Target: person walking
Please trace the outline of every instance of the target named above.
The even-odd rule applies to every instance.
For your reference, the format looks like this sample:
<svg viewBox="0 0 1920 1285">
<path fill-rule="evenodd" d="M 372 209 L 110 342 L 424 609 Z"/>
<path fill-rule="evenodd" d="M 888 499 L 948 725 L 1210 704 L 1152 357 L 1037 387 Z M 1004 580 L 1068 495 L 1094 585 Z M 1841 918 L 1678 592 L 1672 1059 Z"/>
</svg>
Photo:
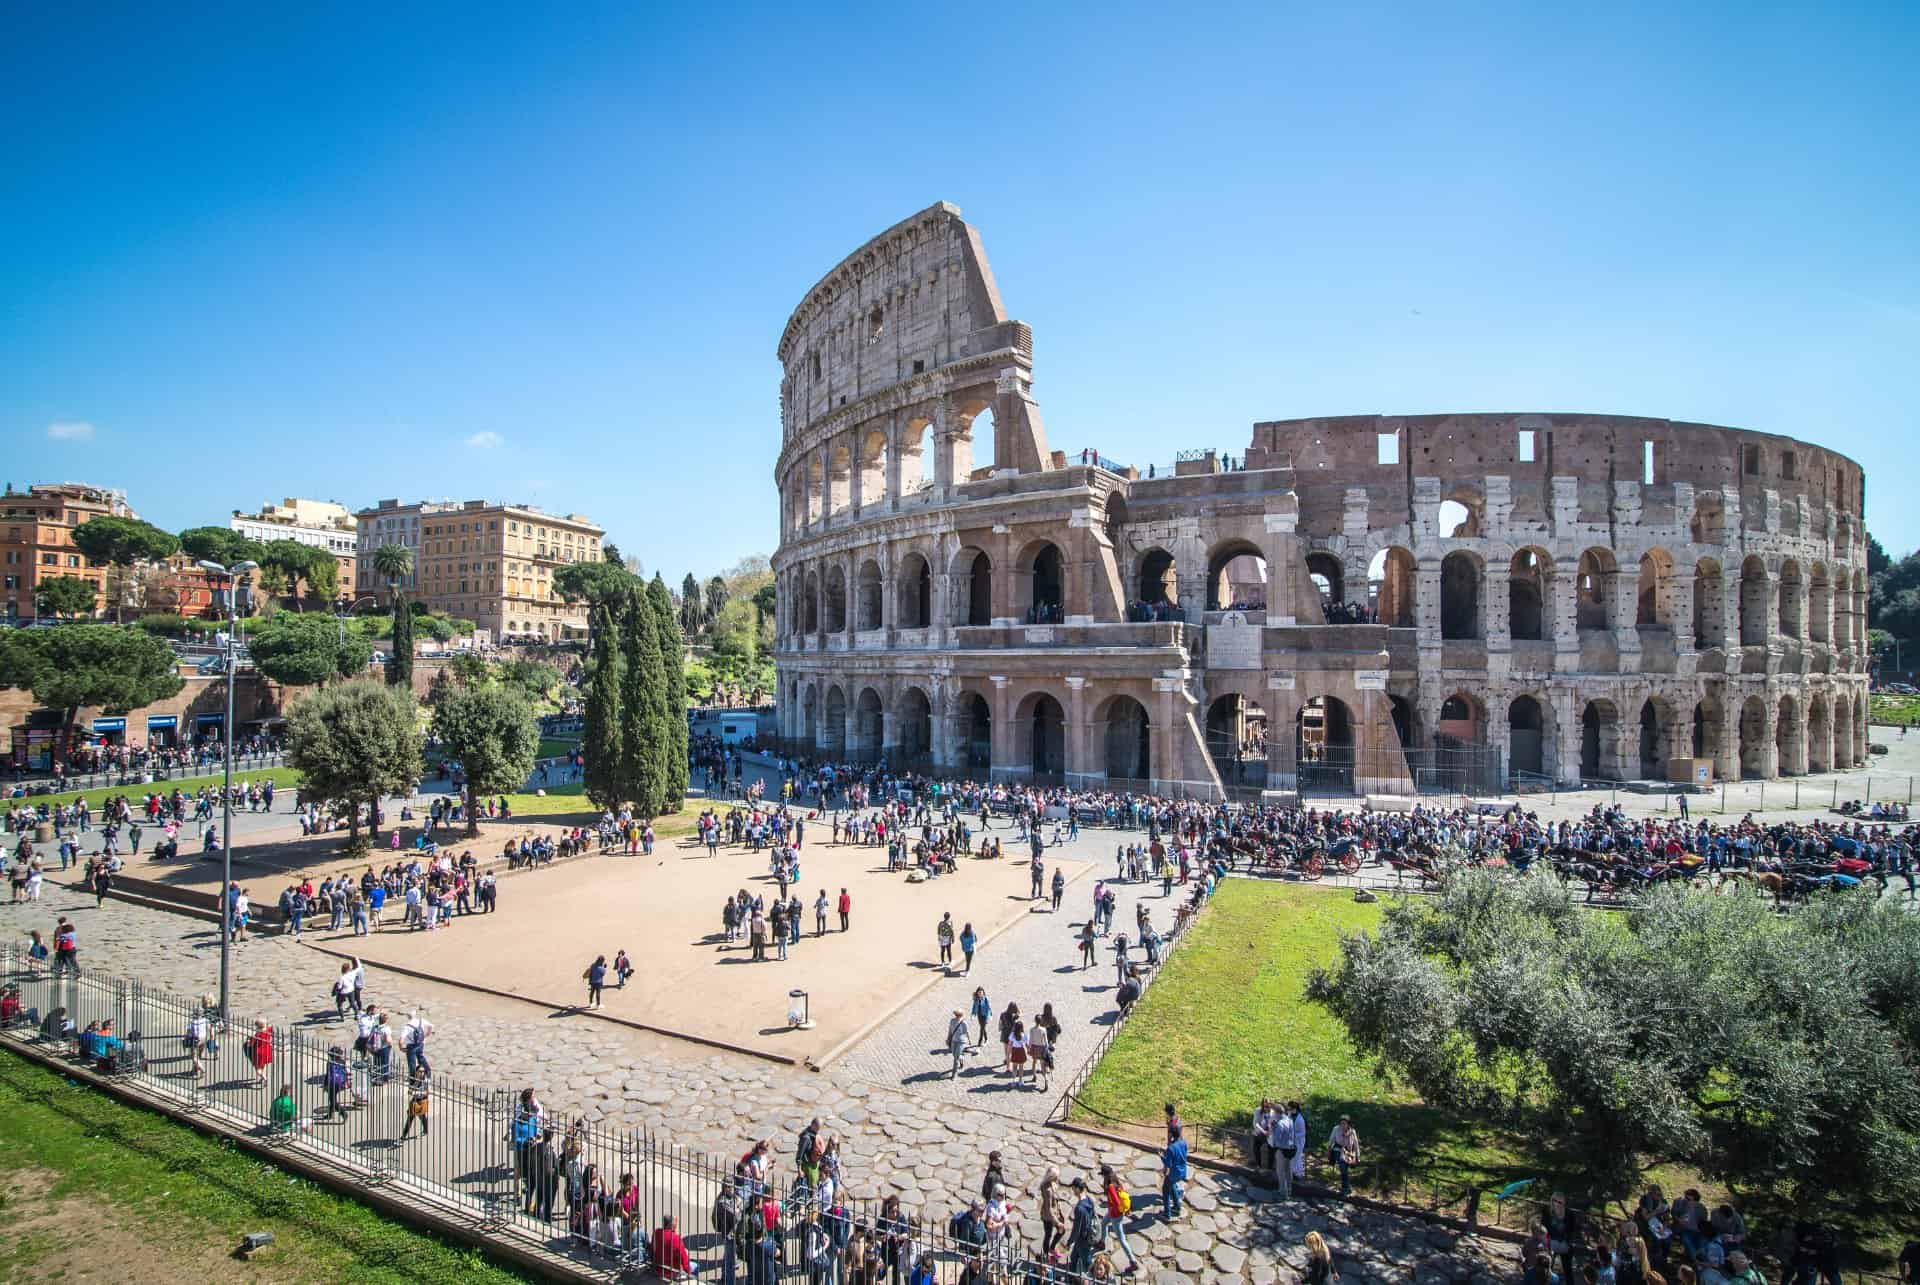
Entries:
<svg viewBox="0 0 1920 1285">
<path fill-rule="evenodd" d="M 1293 1119 L 1290 1110 L 1283 1106 L 1274 1116 L 1268 1135 L 1268 1143 L 1273 1155 L 1273 1165 L 1279 1199 L 1291 1199 L 1292 1165 L 1298 1143 L 1294 1133 Z"/>
<path fill-rule="evenodd" d="M 976 987 L 971 1003 L 971 1014 L 978 1025 L 978 1038 L 975 1047 L 983 1047 L 987 1036 L 988 1024 L 993 1011 L 983 987 Z"/>
<path fill-rule="evenodd" d="M 1062 907 L 1066 886 L 1066 882 L 1063 871 L 1056 867 L 1052 876 L 1051 889 L 1051 902 L 1053 911 L 1058 912 Z"/>
<path fill-rule="evenodd" d="M 1343 1115 L 1330 1136 L 1329 1153 L 1340 1174 L 1342 1197 L 1350 1196 L 1351 1192 L 1350 1169 L 1360 1159 L 1360 1139 L 1348 1116 Z"/>
<path fill-rule="evenodd" d="M 1071 1184 L 1075 1200 L 1068 1237 L 1069 1271 L 1084 1278 L 1091 1270 L 1098 1232 L 1096 1207 L 1084 1177 L 1076 1176 Z"/>
<path fill-rule="evenodd" d="M 964 926 L 959 936 L 959 942 L 964 958 L 964 965 L 963 974 L 970 974 L 971 966 L 978 942 L 977 936 L 971 923 L 967 922 Z"/>
<path fill-rule="evenodd" d="M 752 962 L 765 962 L 766 956 L 768 922 L 757 903 L 751 911 L 749 922 L 749 935 L 752 951 Z"/>
<path fill-rule="evenodd" d="M 946 1047 L 952 1058 L 949 1079 L 957 1078 L 960 1070 L 967 1045 L 967 1024 L 965 1016 L 961 1010 L 954 1010 L 948 1025 L 946 1037 Z"/>
<path fill-rule="evenodd" d="M 601 1006 L 604 983 L 607 971 L 606 957 L 600 954 L 588 967 L 582 975 L 588 986 L 588 1007 L 597 1009 Z"/>
<path fill-rule="evenodd" d="M 939 962 L 950 974 L 955 938 L 956 934 L 952 922 L 950 912 L 944 912 L 936 928 L 936 936 L 939 953 Z"/>
<path fill-rule="evenodd" d="M 838 911 L 840 922 L 840 931 L 844 933 L 849 930 L 852 901 L 848 889 L 844 886 L 840 891 L 838 902 Z"/>
<path fill-rule="evenodd" d="M 1083 924 L 1079 939 L 1081 954 L 1081 967 L 1082 971 L 1092 967 L 1095 961 L 1096 938 L 1094 922 L 1090 919 Z"/>
<path fill-rule="evenodd" d="M 1188 1147 L 1183 1135 L 1184 1129 L 1176 1125 L 1171 1131 L 1171 1139 L 1162 1154 L 1163 1172 L 1162 1194 L 1164 1215 L 1169 1219 L 1180 1217 L 1182 1211 L 1182 1193 L 1188 1177 Z"/>
<path fill-rule="evenodd" d="M 816 937 L 823 937 L 827 931 L 829 900 L 826 890 L 821 888 L 814 904 L 816 927 Z"/>
<path fill-rule="evenodd" d="M 1131 1197 L 1112 1166 L 1104 1163 L 1100 1170 L 1105 1208 L 1105 1218 L 1100 1237 L 1100 1247 L 1104 1251 L 1109 1240 L 1117 1239 L 1120 1247 L 1126 1254 L 1128 1265 L 1122 1274 L 1131 1275 L 1138 1271 L 1138 1260 L 1127 1238 L 1125 1220 L 1132 1207 Z"/>
</svg>

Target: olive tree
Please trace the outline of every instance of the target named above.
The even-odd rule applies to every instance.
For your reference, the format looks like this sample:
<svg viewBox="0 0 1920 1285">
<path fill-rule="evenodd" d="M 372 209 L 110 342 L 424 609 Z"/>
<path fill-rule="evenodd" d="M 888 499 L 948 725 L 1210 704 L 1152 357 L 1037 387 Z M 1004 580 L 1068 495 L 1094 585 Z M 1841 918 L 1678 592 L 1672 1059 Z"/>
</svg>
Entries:
<svg viewBox="0 0 1920 1285">
<path fill-rule="evenodd" d="M 460 763 L 464 777 L 468 835 L 478 834 L 477 796 L 515 792 L 524 786 L 535 767 L 539 738 L 538 726 L 530 706 L 516 691 L 496 685 L 456 689 L 443 697 L 434 709 L 432 731 L 449 756 Z"/>
<path fill-rule="evenodd" d="M 369 805 L 369 839 L 378 839 L 378 806 L 382 798 L 411 791 L 421 776 L 421 739 L 414 702 L 408 692 L 369 677 L 319 688 L 298 700 L 289 708 L 285 744 L 285 759 L 302 774 L 301 800 L 342 803 L 349 811 L 348 848 L 364 848 L 358 827 L 357 807 Z"/>
</svg>

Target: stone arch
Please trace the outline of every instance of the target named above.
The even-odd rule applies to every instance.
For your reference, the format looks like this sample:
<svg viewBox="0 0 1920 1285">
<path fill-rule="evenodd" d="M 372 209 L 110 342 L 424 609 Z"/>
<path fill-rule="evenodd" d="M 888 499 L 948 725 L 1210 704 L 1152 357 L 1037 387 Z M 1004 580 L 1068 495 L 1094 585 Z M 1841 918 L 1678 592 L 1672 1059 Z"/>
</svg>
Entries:
<svg viewBox="0 0 1920 1285">
<path fill-rule="evenodd" d="M 1722 744 L 1724 732 L 1724 721 L 1722 708 L 1718 700 L 1712 696 L 1706 696 L 1696 703 L 1692 714 L 1691 749 L 1693 757 L 1711 759 L 1717 765 L 1725 759 L 1727 747 Z"/>
<path fill-rule="evenodd" d="M 1330 551 L 1317 550 L 1306 554 L 1306 565 L 1309 577 L 1319 592 L 1323 614 L 1334 606 L 1345 602 L 1344 568 L 1340 558 Z"/>
<path fill-rule="evenodd" d="M 991 557 L 985 552 L 970 545 L 957 551 L 951 567 L 952 583 L 953 623 L 957 625 L 990 625 L 993 619 L 992 596 L 993 565 Z"/>
<path fill-rule="evenodd" d="M 1222 542 L 1208 555 L 1207 610 L 1241 609 L 1265 610 L 1269 569 L 1263 552 L 1252 541 L 1238 539 Z"/>
<path fill-rule="evenodd" d="M 805 495 L 805 517 L 809 524 L 817 523 L 824 517 L 826 510 L 826 464 L 823 455 L 816 451 L 808 457 L 803 466 L 803 487 Z"/>
<path fill-rule="evenodd" d="M 1268 715 L 1259 704 L 1239 692 L 1226 692 L 1212 700 L 1207 707 L 1205 719 L 1205 741 L 1209 755 L 1223 781 L 1229 784 L 1241 783 L 1247 774 L 1245 765 L 1251 762 L 1265 764 Z"/>
<path fill-rule="evenodd" d="M 1714 558 L 1702 558 L 1697 561 L 1694 572 L 1693 629 L 1696 647 L 1701 649 L 1724 648 L 1727 644 L 1726 601 L 1721 566 Z"/>
<path fill-rule="evenodd" d="M 849 757 L 855 762 L 871 762 L 879 759 L 884 743 L 884 702 L 879 691 L 871 685 L 862 688 L 854 702 L 848 734 Z"/>
<path fill-rule="evenodd" d="M 1580 554 L 1575 573 L 1575 596 L 1576 628 L 1582 630 L 1605 630 L 1613 627 L 1613 609 L 1611 589 L 1618 567 L 1612 551 L 1602 547 L 1592 547 Z"/>
<path fill-rule="evenodd" d="M 932 703 L 926 691 L 919 686 L 908 685 L 901 688 L 895 702 L 895 724 L 898 756 L 906 762 L 915 762 L 927 759 L 931 754 L 933 746 L 933 718 Z"/>
<path fill-rule="evenodd" d="M 1107 698 L 1096 710 L 1094 728 L 1099 740 L 1106 777 L 1110 782 L 1150 780 L 1154 775 L 1152 764 L 1152 723 L 1145 705 L 1130 695 L 1117 694 Z"/>
<path fill-rule="evenodd" d="M 1059 546 L 1052 541 L 1043 539 L 1028 543 L 1013 563 L 1015 601 L 1031 623 L 1057 622 L 1063 609 L 1065 589 L 1065 562 Z"/>
<path fill-rule="evenodd" d="M 1769 717 L 1765 701 L 1758 695 L 1751 695 L 1743 702 L 1739 723 L 1739 756 L 1738 765 L 1741 779 L 1762 779 L 1767 776 L 1774 738 L 1773 720 Z"/>
<path fill-rule="evenodd" d="M 1778 702 L 1775 725 L 1776 775 L 1798 775 L 1805 771 L 1805 728 L 1803 715 L 1792 693 L 1782 693 Z"/>
<path fill-rule="evenodd" d="M 820 705 L 816 684 L 810 682 L 805 685 L 801 699 L 802 720 L 801 731 L 804 742 L 809 746 L 817 746 L 819 733 Z"/>
<path fill-rule="evenodd" d="M 1612 701 L 1604 698 L 1596 698 L 1585 703 L 1581 716 L 1581 776 L 1587 780 L 1620 780 L 1624 775 L 1619 753 L 1620 717 L 1618 709 Z"/>
<path fill-rule="evenodd" d="M 957 695 L 955 730 L 961 766 L 970 769 L 986 770 L 992 766 L 993 713 L 991 703 L 981 692 L 966 690 Z"/>
<path fill-rule="evenodd" d="M 1338 698 L 1330 696 L 1314 696 L 1302 702 L 1296 714 L 1294 733 L 1297 779 L 1300 792 L 1351 792 L 1354 786 L 1355 752 L 1353 716 L 1348 706 Z"/>
<path fill-rule="evenodd" d="M 809 635 L 820 633 L 821 611 L 821 588 L 818 573 L 810 568 L 806 573 L 804 583 L 802 633 Z"/>
<path fill-rule="evenodd" d="M 877 561 L 869 558 L 861 563 L 856 579 L 856 609 L 855 629 L 861 631 L 879 630 L 884 626 L 884 593 L 882 576 Z"/>
<path fill-rule="evenodd" d="M 1037 778 L 1060 776 L 1067 770 L 1064 704 L 1056 697 L 1046 690 L 1035 690 L 1024 695 L 1013 710 L 1013 763 Z"/>
<path fill-rule="evenodd" d="M 900 449 L 900 492 L 903 497 L 917 494 L 934 486 L 937 472 L 932 418 L 922 415 L 909 418 Z"/>
<path fill-rule="evenodd" d="M 1806 736 L 1806 771 L 1817 775 L 1831 769 L 1833 758 L 1833 747 L 1829 717 L 1828 701 L 1823 695 L 1815 694 L 1807 701 Z"/>
<path fill-rule="evenodd" d="M 1554 636 L 1550 606 L 1550 580 L 1553 559 L 1543 550 L 1529 546 L 1516 551 L 1509 564 L 1509 636 L 1516 641 L 1546 641 Z"/>
<path fill-rule="evenodd" d="M 1446 556 L 1441 565 L 1441 635 L 1443 639 L 1475 639 L 1483 637 L 1483 615 L 1481 607 L 1483 575 L 1482 562 L 1478 555 L 1466 550 L 1456 550 Z"/>
<path fill-rule="evenodd" d="M 1471 492 L 1458 492 L 1441 501 L 1437 511 L 1437 530 L 1441 539 L 1477 538 L 1482 532 L 1481 512 L 1482 498 Z"/>
<path fill-rule="evenodd" d="M 837 634 L 846 631 L 848 615 L 847 586 L 844 568 L 836 562 L 827 570 L 824 597 L 824 613 L 826 629 L 829 634 Z"/>
<path fill-rule="evenodd" d="M 1636 628 L 1672 628 L 1673 558 L 1664 548 L 1655 547 L 1646 551 L 1640 558 L 1636 590 Z"/>
<path fill-rule="evenodd" d="M 861 507 L 882 503 L 888 499 L 889 447 L 887 435 L 883 430 L 876 428 L 865 433 L 861 439 L 858 459 L 860 486 Z"/>
<path fill-rule="evenodd" d="M 1507 714 L 1509 773 L 1545 776 L 1549 772 L 1547 722 L 1544 703 L 1531 694 L 1521 694 L 1509 703 Z"/>
<path fill-rule="evenodd" d="M 911 552 L 904 555 L 896 565 L 896 627 L 904 629 L 922 629 L 931 625 L 931 569 L 927 558 L 918 552 Z"/>
<path fill-rule="evenodd" d="M 1781 636 L 1797 639 L 1803 637 L 1804 627 L 1801 571 L 1797 560 L 1787 558 L 1780 568 L 1778 595 L 1778 629 Z"/>
<path fill-rule="evenodd" d="M 1663 702 L 1656 697 L 1650 697 L 1642 703 L 1637 720 L 1637 775 L 1644 780 L 1666 780 L 1665 747 L 1670 728 L 1671 717 Z"/>
<path fill-rule="evenodd" d="M 1807 635 L 1810 640 L 1821 643 L 1829 643 L 1832 637 L 1833 596 L 1826 564 L 1816 561 L 1810 567 L 1807 612 Z"/>
<path fill-rule="evenodd" d="M 1690 520 L 1689 532 L 1694 544 L 1718 546 L 1725 542 L 1725 526 L 1724 507 L 1721 497 L 1714 493 L 1701 493 L 1696 495 L 1694 511 Z"/>
<path fill-rule="evenodd" d="M 1156 547 L 1144 552 L 1139 559 L 1135 580 L 1137 601 L 1149 607 L 1178 605 L 1177 565 L 1173 554 L 1164 548 Z"/>
<path fill-rule="evenodd" d="M 955 470 L 956 480 L 969 482 L 978 474 L 990 475 L 997 466 L 995 416 L 990 403 L 983 403 L 969 413 L 963 410 L 960 417 L 962 429 L 956 443 L 956 450 L 964 454 L 964 467 L 957 461 Z"/>
<path fill-rule="evenodd" d="M 836 683 L 827 689 L 824 704 L 824 712 L 817 743 L 822 753 L 832 758 L 842 757 L 846 749 L 848 705 L 844 689 Z"/>
<path fill-rule="evenodd" d="M 1740 646 L 1767 646 L 1771 624 L 1769 608 L 1770 583 L 1764 561 L 1757 555 L 1747 557 L 1742 565 L 1739 589 L 1740 621 Z"/>
<path fill-rule="evenodd" d="M 828 490 L 828 515 L 836 515 L 845 511 L 851 506 L 851 480 L 853 455 L 846 442 L 836 442 L 829 448 L 826 470 L 826 479 Z"/>
<path fill-rule="evenodd" d="M 1401 546 L 1390 546 L 1375 553 L 1368 565 L 1369 595 L 1378 623 L 1399 628 L 1412 628 L 1416 623 L 1415 605 L 1416 563 L 1410 551 Z"/>
<path fill-rule="evenodd" d="M 1447 696 L 1441 703 L 1434 731 L 1435 747 L 1444 748 L 1485 745 L 1489 739 L 1486 705 L 1476 696 L 1462 689 Z"/>
<path fill-rule="evenodd" d="M 1419 734 L 1418 714 L 1412 702 L 1404 696 L 1392 694 L 1389 698 L 1391 720 L 1399 747 L 1404 750 L 1415 748 Z"/>
</svg>

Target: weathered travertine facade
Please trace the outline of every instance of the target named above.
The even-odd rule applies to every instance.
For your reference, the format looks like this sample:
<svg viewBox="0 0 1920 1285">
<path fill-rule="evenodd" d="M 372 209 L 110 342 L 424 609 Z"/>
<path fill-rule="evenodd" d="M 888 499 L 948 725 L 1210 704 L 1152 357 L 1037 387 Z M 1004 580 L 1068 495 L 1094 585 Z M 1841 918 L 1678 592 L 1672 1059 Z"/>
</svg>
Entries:
<svg viewBox="0 0 1920 1285">
<path fill-rule="evenodd" d="M 1033 394 L 1031 331 L 1004 311 L 977 233 L 943 202 L 874 237 L 813 287 L 782 335 L 778 669 L 782 732 L 833 756 L 892 758 L 1084 783 L 1110 779 L 1210 794 L 1238 785 L 1399 793 L 1456 771 L 1563 780 L 1666 777 L 1674 759 L 1708 759 L 1719 778 L 1766 777 L 1856 765 L 1864 758 L 1866 693 L 1864 477 L 1854 461 L 1786 437 L 1663 420 L 1582 414 L 1360 416 L 1261 423 L 1237 462 L 1198 452 L 1149 471 L 1049 449 Z"/>
</svg>

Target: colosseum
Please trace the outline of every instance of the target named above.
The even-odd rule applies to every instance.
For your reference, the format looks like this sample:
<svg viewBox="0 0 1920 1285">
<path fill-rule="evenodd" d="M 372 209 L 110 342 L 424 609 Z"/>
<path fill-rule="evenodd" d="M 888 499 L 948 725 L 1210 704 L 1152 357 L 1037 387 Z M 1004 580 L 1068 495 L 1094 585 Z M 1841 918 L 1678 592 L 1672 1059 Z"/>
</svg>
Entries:
<svg viewBox="0 0 1920 1285">
<path fill-rule="evenodd" d="M 887 761 L 957 773 L 1217 797 L 1244 793 L 1403 796 L 1426 790 L 1588 782 L 1766 778 L 1857 766 L 1866 754 L 1864 473 L 1850 458 L 1784 436 L 1707 425 L 1597 414 L 1362 415 L 1256 423 L 1243 454 L 1185 450 L 1168 459 L 1123 464 L 1086 449 L 1051 450 L 1033 392 L 1032 331 L 1004 309 L 977 230 L 941 202 L 875 236 L 818 281 L 791 316 L 781 338 L 777 664 L 781 735 L 828 758 Z"/>
</svg>

